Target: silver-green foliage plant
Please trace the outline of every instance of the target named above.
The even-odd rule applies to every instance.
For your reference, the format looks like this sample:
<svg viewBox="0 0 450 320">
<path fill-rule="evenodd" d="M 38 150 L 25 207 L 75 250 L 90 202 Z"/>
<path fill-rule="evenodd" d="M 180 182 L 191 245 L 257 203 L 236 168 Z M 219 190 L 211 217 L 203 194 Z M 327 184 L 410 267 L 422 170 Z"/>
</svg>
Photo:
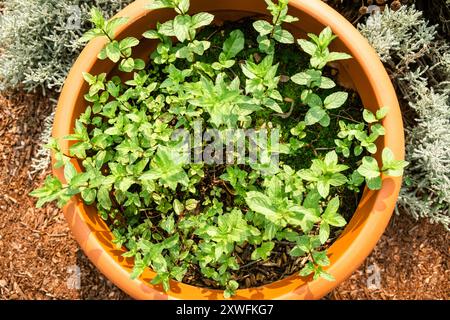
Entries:
<svg viewBox="0 0 450 320">
<path fill-rule="evenodd" d="M 186 275 L 196 272 L 224 290 L 225 298 L 233 295 L 240 285 L 232 273 L 245 265 L 236 250 L 238 246 L 250 249 L 252 264 L 270 259 L 276 245 L 287 243 L 290 257 L 305 257 L 299 275 L 334 280 L 325 268 L 331 264 L 326 250 L 332 239 L 334 231 L 346 225 L 342 206 L 346 205 L 342 195 L 349 189 L 352 195 L 357 194 L 365 181 L 369 189 L 376 190 L 382 188 L 382 176 L 401 176 L 407 162 L 395 159 L 389 148 L 382 150 L 381 164 L 371 155 L 377 151 L 375 141 L 385 133 L 381 122 L 389 109 L 381 108 L 375 113 L 365 110 L 361 121 L 340 119 L 336 112 L 346 104 L 348 93 L 339 89 L 333 79 L 325 76 L 327 62 L 352 58 L 344 53 L 329 51 L 329 44 L 336 38 L 328 26 L 318 35 L 308 33 L 308 39 L 298 39 L 295 58 L 306 57 L 304 65 L 292 70 L 287 77 L 292 90 L 287 92 L 281 84 L 282 53 L 296 45 L 292 35 L 281 27 L 281 22 L 292 22 L 296 19 L 287 15 L 288 0 L 266 1 L 273 20 L 269 22 L 256 21 L 247 28 L 229 30 L 219 44 L 211 45 L 210 37 L 200 37 L 201 30 L 212 23 L 214 16 L 206 12 L 189 15 L 189 0 L 155 0 L 150 3 L 149 9 L 172 8 L 178 13 L 174 19 L 156 25 L 156 29 L 145 32 L 144 37 L 156 40 L 157 45 L 147 66 L 143 60 L 133 58 L 133 50 L 139 43 L 137 38 L 115 39 L 113 30 L 127 18 L 106 20 L 99 10 L 93 10 L 90 17 L 95 27 L 83 35 L 85 41 L 101 36 L 109 40 L 97 58 L 112 60 L 123 74 L 131 76 L 127 81 L 104 74 L 82 74 L 90 87 L 84 96 L 90 105 L 76 121 L 73 133 L 64 138 L 75 142 L 67 154 L 63 153 L 54 139 L 48 144 L 55 154 L 55 168 L 64 167 L 65 182 L 48 175 L 43 187 L 33 191 L 32 195 L 38 198 L 37 207 L 54 200 L 63 205 L 73 196 L 79 194 L 86 204 L 95 205 L 101 217 L 109 222 L 118 247 L 125 246 L 128 250 L 123 256 L 134 258 L 133 278 L 137 277 L 149 266 L 158 274 L 151 283 L 161 284 L 166 291 L 170 289 L 170 279 L 182 281 Z M 198 120 L 215 130 L 247 129 L 281 131 L 279 144 L 270 142 L 270 152 L 283 154 L 279 162 L 263 161 L 254 164 L 249 157 L 242 163 L 187 162 L 179 141 L 171 139 L 177 128 L 194 129 Z M 328 132 L 325 139 L 330 147 L 324 150 L 314 149 L 322 131 Z M 78 172 L 73 163 L 74 158 L 83 164 L 83 172 Z M 255 28 L 258 34 L 253 42 L 245 42 Z M 200 149 L 210 147 L 200 142 Z"/>
<path fill-rule="evenodd" d="M 377 51 L 394 80 L 401 97 L 405 102 L 403 111 L 406 125 L 406 158 L 411 164 L 406 170 L 405 183 L 399 198 L 399 205 L 415 218 L 424 217 L 429 218 L 433 222 L 442 223 L 448 230 L 450 225 L 450 64 L 450 46 L 448 42 L 437 38 L 436 26 L 429 26 L 421 13 L 412 7 L 403 7 L 397 12 L 387 9 L 381 14 L 372 15 L 364 24 L 359 25 L 359 29 Z"/>
<path fill-rule="evenodd" d="M 0 19 L 0 91 L 8 89 L 22 87 L 27 90 L 41 89 L 45 90 L 50 89 L 59 91 L 74 60 L 83 46 L 77 40 L 92 25 L 87 21 L 88 13 L 93 6 L 98 7 L 109 18 L 133 0 L 0 0 L 1 12 Z"/>
</svg>

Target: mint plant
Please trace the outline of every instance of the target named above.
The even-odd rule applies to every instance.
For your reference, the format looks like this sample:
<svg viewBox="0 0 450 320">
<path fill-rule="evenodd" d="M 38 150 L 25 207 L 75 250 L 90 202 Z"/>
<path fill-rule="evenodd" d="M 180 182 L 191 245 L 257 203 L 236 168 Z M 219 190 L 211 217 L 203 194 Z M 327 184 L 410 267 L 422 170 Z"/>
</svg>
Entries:
<svg viewBox="0 0 450 320">
<path fill-rule="evenodd" d="M 30 194 L 38 198 L 37 207 L 54 200 L 61 206 L 78 194 L 86 204 L 96 206 L 99 214 L 110 226 L 116 246 L 128 249 L 124 256 L 134 258 L 133 278 L 137 278 L 148 266 L 158 274 L 151 282 L 168 292 L 172 280 L 223 289 L 225 297 L 231 297 L 241 286 L 249 286 L 242 275 L 253 266 L 263 267 L 271 264 L 286 269 L 289 264 L 304 277 L 334 279 L 325 269 L 330 263 L 326 250 L 355 210 L 345 202 L 349 195 L 357 197 L 363 182 L 371 189 L 382 188 L 382 175 L 400 176 L 407 162 L 395 159 L 390 149 L 383 149 L 381 164 L 369 154 L 377 152 L 375 141 L 385 133 L 381 122 L 388 110 L 384 107 L 374 114 L 358 107 L 330 76 L 328 62 L 351 58 L 347 54 L 331 52 L 328 47 L 335 37 L 329 27 L 317 35 L 309 35 L 310 40 L 300 39 L 297 46 L 291 33 L 283 28 L 297 19 L 288 15 L 288 0 L 267 1 L 271 19 L 245 22 L 222 27 L 212 26 L 214 16 L 208 13 L 189 14 L 189 0 L 156 0 L 149 5 L 149 9 L 172 8 L 178 15 L 172 20 L 157 24 L 156 29 L 145 32 L 142 36 L 158 42 L 148 64 L 133 58 L 133 48 L 139 45 L 139 40 L 131 37 L 115 39 L 115 29 L 127 19 L 105 20 L 96 9 L 92 11 L 91 18 L 94 28 L 83 36 L 83 41 L 103 36 L 108 41 L 98 58 L 111 60 L 128 80 L 124 81 L 118 76 L 83 74 L 90 89 L 84 94 L 89 105 L 75 123 L 72 134 L 63 138 L 74 141 L 65 155 L 53 139 L 49 145 L 54 153 L 56 167 L 64 167 L 64 182 L 50 175 L 41 187 Z M 288 63 L 289 54 L 305 63 Z M 268 282 L 265 278 L 249 285 L 259 285 Z M 344 115 L 345 110 L 355 115 L 352 119 Z M 249 150 L 249 156 L 243 155 L 239 148 Z M 75 162 L 81 166 L 81 172 L 76 169 Z"/>
<path fill-rule="evenodd" d="M 283 23 L 290 23 L 298 21 L 298 18 L 288 15 L 288 4 L 289 0 L 281 0 L 276 3 L 270 0 L 265 0 L 268 6 L 267 8 L 272 16 L 272 23 L 265 20 L 254 21 L 253 26 L 259 34 L 257 39 L 260 51 L 269 55 L 274 54 L 275 46 L 275 41 L 281 43 L 290 44 L 294 43 L 294 36 L 282 27 Z"/>
</svg>

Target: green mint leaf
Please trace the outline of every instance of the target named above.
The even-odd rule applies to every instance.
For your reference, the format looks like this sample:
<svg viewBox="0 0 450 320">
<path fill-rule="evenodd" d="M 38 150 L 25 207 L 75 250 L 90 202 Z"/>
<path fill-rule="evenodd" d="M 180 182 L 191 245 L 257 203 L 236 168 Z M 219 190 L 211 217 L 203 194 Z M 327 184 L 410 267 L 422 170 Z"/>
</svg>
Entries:
<svg viewBox="0 0 450 320">
<path fill-rule="evenodd" d="M 376 137 L 385 135 L 386 132 L 384 127 L 380 124 L 379 123 L 372 125 L 370 129 L 372 130 L 371 131 Z"/>
<path fill-rule="evenodd" d="M 129 72 L 133 71 L 135 66 L 133 58 L 128 58 L 123 60 L 122 60 L 119 65 L 119 70 L 125 72 Z"/>
<path fill-rule="evenodd" d="M 283 113 L 283 111 L 277 102 L 272 99 L 268 98 L 266 98 L 265 100 L 264 98 L 263 104 L 267 107 L 278 113 Z"/>
<path fill-rule="evenodd" d="M 298 44 L 301 46 L 302 50 L 311 56 L 313 56 L 316 52 L 318 50 L 318 46 L 315 44 L 307 40 L 303 39 L 298 39 Z"/>
<path fill-rule="evenodd" d="M 109 194 L 110 189 L 108 187 L 104 186 L 103 186 L 99 188 L 97 194 L 97 199 L 100 206 L 106 210 L 110 210 L 112 206 L 112 203 Z"/>
<path fill-rule="evenodd" d="M 275 48 L 274 41 L 268 38 L 268 36 L 263 36 L 259 35 L 257 39 L 258 43 L 258 47 L 261 52 L 270 55 L 274 54 L 275 50 Z"/>
<path fill-rule="evenodd" d="M 105 25 L 106 22 L 100 9 L 93 7 L 90 12 L 90 16 L 89 20 L 98 28 L 102 29 Z"/>
<path fill-rule="evenodd" d="M 197 29 L 204 26 L 210 25 L 214 19 L 214 15 L 205 12 L 201 12 L 192 16 L 191 25 L 190 27 L 194 29 Z"/>
<path fill-rule="evenodd" d="M 338 163 L 338 157 L 336 152 L 335 151 L 331 151 L 327 153 L 324 159 L 324 161 L 325 165 L 329 167 Z"/>
<path fill-rule="evenodd" d="M 110 20 L 105 24 L 104 30 L 109 37 L 109 38 L 114 39 L 115 33 L 118 27 L 128 22 L 129 18 L 125 17 L 118 17 Z"/>
<path fill-rule="evenodd" d="M 192 211 L 196 209 L 198 205 L 199 201 L 198 201 L 194 199 L 188 199 L 185 204 L 185 209 L 188 211 Z"/>
<path fill-rule="evenodd" d="M 351 59 L 352 57 L 352 56 L 346 53 L 336 52 L 331 52 L 327 57 L 327 62 L 329 62 L 341 60 Z"/>
<path fill-rule="evenodd" d="M 269 197 L 264 194 L 260 192 L 255 191 L 247 192 L 245 200 L 250 209 L 265 216 L 269 220 L 275 223 L 277 223 L 279 219 L 279 215 L 277 214 L 277 210 Z"/>
<path fill-rule="evenodd" d="M 329 203 L 325 211 L 321 217 L 323 221 L 332 226 L 338 227 L 342 227 L 346 225 L 346 221 L 345 220 L 338 212 L 340 202 L 338 197 L 334 197 Z"/>
<path fill-rule="evenodd" d="M 175 231 L 175 221 L 173 217 L 173 215 L 171 215 L 167 217 L 163 219 L 162 219 L 159 225 L 161 228 L 169 234 L 173 234 Z"/>
<path fill-rule="evenodd" d="M 302 277 L 306 277 L 313 273 L 315 269 L 314 265 L 311 261 L 307 262 L 303 269 L 299 272 L 299 275 Z"/>
<path fill-rule="evenodd" d="M 325 270 L 320 270 L 319 272 L 319 276 L 324 279 L 328 281 L 335 281 L 335 279 L 330 273 L 323 271 Z"/>
<path fill-rule="evenodd" d="M 296 246 L 295 246 L 290 250 L 289 255 L 293 257 L 298 257 L 303 256 L 307 253 L 301 249 L 297 244 Z"/>
<path fill-rule="evenodd" d="M 228 283 L 224 292 L 224 296 L 225 298 L 229 298 L 234 295 L 235 295 L 236 291 L 237 290 L 239 286 L 238 282 L 234 280 L 230 280 Z"/>
<path fill-rule="evenodd" d="M 86 158 L 86 151 L 90 149 L 91 149 L 91 145 L 89 143 L 83 142 L 78 142 L 70 146 L 69 151 L 70 151 L 70 155 L 77 157 L 78 159 L 82 159 Z"/>
<path fill-rule="evenodd" d="M 379 120 L 383 120 L 381 119 L 385 118 L 389 111 L 389 108 L 387 107 L 383 107 L 378 110 L 377 110 L 376 114 L 376 118 Z"/>
<path fill-rule="evenodd" d="M 331 79 L 327 77 L 321 77 L 320 84 L 319 88 L 320 87 L 322 89 L 331 89 L 335 87 L 336 86 L 335 82 Z"/>
<path fill-rule="evenodd" d="M 326 97 L 324 101 L 324 107 L 327 109 L 335 109 L 340 107 L 346 102 L 348 97 L 348 93 L 339 91 L 332 94 Z"/>
<path fill-rule="evenodd" d="M 363 114 L 363 118 L 365 122 L 369 123 L 373 123 L 378 121 L 378 120 L 372 112 L 366 109 L 364 109 Z"/>
<path fill-rule="evenodd" d="M 160 37 L 159 33 L 155 30 L 149 30 L 143 33 L 143 37 L 149 39 L 160 39 Z"/>
<path fill-rule="evenodd" d="M 113 42 L 107 44 L 105 50 L 106 48 L 106 54 L 109 59 L 115 63 L 116 63 L 120 60 L 121 54 L 119 46 L 119 44 L 117 41 L 113 41 Z"/>
<path fill-rule="evenodd" d="M 74 166 L 71 162 L 67 162 L 65 165 L 64 170 L 64 177 L 68 184 L 71 184 L 71 180 L 76 176 L 77 172 L 77 171 Z"/>
<path fill-rule="evenodd" d="M 380 190 L 382 186 L 382 181 L 381 177 L 374 177 L 376 178 L 372 178 L 366 179 L 368 188 L 371 190 Z"/>
<path fill-rule="evenodd" d="M 107 57 L 106 49 L 104 48 L 98 53 L 97 57 L 101 60 L 105 60 Z"/>
<path fill-rule="evenodd" d="M 180 42 L 183 42 L 189 38 L 189 34 L 191 25 L 191 16 L 177 15 L 173 21 L 173 30 L 175 35 Z"/>
<path fill-rule="evenodd" d="M 174 0 L 152 0 L 147 6 L 146 4 L 146 9 L 154 10 L 166 8 L 175 8 L 175 5 Z"/>
<path fill-rule="evenodd" d="M 310 93 L 306 96 L 306 100 L 301 100 L 306 103 L 307 103 L 308 106 L 312 108 L 313 107 L 323 107 L 323 103 L 321 97 L 317 94 L 314 93 Z"/>
<path fill-rule="evenodd" d="M 83 200 L 88 205 L 90 205 L 94 203 L 96 198 L 96 190 L 94 189 L 85 189 L 81 192 L 81 196 Z"/>
<path fill-rule="evenodd" d="M 316 106 L 309 109 L 305 117 L 305 123 L 309 126 L 314 124 L 318 122 L 324 117 L 326 116 L 326 112 L 325 109 L 324 109 L 319 106 Z"/>
<path fill-rule="evenodd" d="M 137 46 L 139 44 L 139 40 L 133 37 L 127 37 L 125 38 L 119 42 L 119 47 L 121 51 L 123 50 Z"/>
<path fill-rule="evenodd" d="M 395 158 L 393 152 L 388 148 L 384 148 L 382 154 L 382 160 L 383 164 L 385 164 L 389 165 L 395 161 Z"/>
<path fill-rule="evenodd" d="M 158 33 L 170 37 L 175 36 L 174 23 L 174 21 L 172 20 L 168 20 L 170 21 L 167 21 L 162 24 L 158 25 Z M 160 49 L 165 48 L 164 43 L 161 47 L 162 48 Z"/>
<path fill-rule="evenodd" d="M 328 223 L 324 221 L 323 220 L 320 224 L 319 233 L 319 238 L 322 244 L 323 244 L 328 240 L 330 233 L 330 228 Z"/>
<path fill-rule="evenodd" d="M 283 20 L 283 22 L 287 23 L 291 23 L 295 22 L 300 20 L 296 17 L 290 15 L 286 15 Z"/>
<path fill-rule="evenodd" d="M 97 81 L 97 77 L 92 75 L 87 72 L 82 72 L 83 77 L 86 82 L 90 85 L 92 85 L 96 83 Z"/>
<path fill-rule="evenodd" d="M 134 69 L 137 70 L 143 70 L 145 68 L 145 64 L 144 60 L 140 59 L 134 59 Z"/>
<path fill-rule="evenodd" d="M 281 27 L 274 29 L 273 38 L 277 41 L 284 44 L 291 44 L 295 42 L 293 35 L 288 31 L 286 30 L 281 29 Z"/>
<path fill-rule="evenodd" d="M 253 23 L 253 26 L 258 33 L 262 36 L 263 36 L 267 35 L 271 33 L 273 29 L 273 26 L 268 22 L 264 20 L 258 20 Z"/>
<path fill-rule="evenodd" d="M 334 36 L 330 27 L 328 25 L 327 27 L 323 29 L 318 38 L 316 37 L 312 37 L 313 41 L 314 41 L 320 46 L 322 50 L 328 47 L 331 42 L 332 41 L 337 37 L 335 36 Z M 307 34 L 310 36 L 311 38 L 311 34 Z"/>
<path fill-rule="evenodd" d="M 314 251 L 313 253 L 312 251 L 312 256 L 316 264 L 322 267 L 328 266 L 330 265 L 330 261 L 326 253 L 326 251 L 322 251 L 318 252 L 319 251 Z"/>
<path fill-rule="evenodd" d="M 186 14 L 189 10 L 190 4 L 190 0 L 174 0 L 174 1 L 177 5 L 175 9 L 176 9 L 177 13 L 182 14 Z M 178 9 L 179 7 L 179 11 Z"/>
<path fill-rule="evenodd" d="M 324 198 L 326 198 L 329 194 L 330 189 L 330 185 L 328 181 L 326 180 L 319 180 L 317 183 L 317 189 L 320 195 Z"/>
<path fill-rule="evenodd" d="M 376 178 L 380 176 L 380 170 L 377 162 L 375 158 L 371 157 L 364 157 L 362 161 L 362 163 L 357 170 L 359 174 L 366 178 L 367 179 L 371 179 Z"/>
<path fill-rule="evenodd" d="M 343 174 L 339 173 L 333 173 L 332 176 L 328 178 L 328 183 L 333 186 L 340 186 L 345 184 L 348 180 Z"/>
<path fill-rule="evenodd" d="M 316 214 L 315 210 L 302 207 L 298 206 L 292 206 L 288 208 L 289 214 L 285 219 L 289 224 L 294 225 L 298 225 L 301 227 L 302 231 L 306 233 L 310 232 L 315 223 L 319 222 L 320 218 Z"/>
<path fill-rule="evenodd" d="M 225 41 L 223 45 L 223 54 L 224 52 L 226 58 L 224 59 L 228 60 L 232 59 L 238 55 L 244 48 L 245 42 L 244 33 L 240 30 L 235 30 L 231 32 L 229 36 Z"/>
<path fill-rule="evenodd" d="M 401 160 L 395 160 L 395 158 L 393 152 L 388 148 L 384 148 L 382 154 L 382 163 L 383 161 L 382 171 L 386 173 L 387 175 L 392 176 L 401 176 L 403 173 L 405 167 L 409 164 L 407 161 Z"/>
<path fill-rule="evenodd" d="M 319 122 L 319 124 L 323 127 L 328 127 L 330 124 L 331 120 L 329 115 L 327 113 Z"/>
<path fill-rule="evenodd" d="M 102 30 L 98 28 L 94 28 L 85 32 L 82 37 L 79 38 L 78 42 L 82 43 L 87 42 L 95 38 L 102 36 L 104 36 L 104 34 Z"/>
<path fill-rule="evenodd" d="M 270 256 L 271 252 L 274 247 L 274 242 L 263 242 L 260 247 L 258 247 L 252 252 L 251 257 L 252 260 L 256 260 L 260 259 L 265 260 Z"/>
<path fill-rule="evenodd" d="M 175 199 L 173 203 L 173 207 L 176 214 L 179 215 L 184 211 L 184 205 L 177 199 Z"/>
<path fill-rule="evenodd" d="M 30 192 L 30 196 L 39 198 L 36 204 L 37 209 L 38 208 L 42 207 L 45 203 L 50 202 L 58 198 L 59 193 L 62 191 L 63 186 L 59 179 L 50 175 L 46 177 L 44 182 L 44 186 L 40 188 L 34 190 Z"/>
<path fill-rule="evenodd" d="M 321 86 L 322 79 L 323 79 L 321 71 L 311 69 L 304 72 L 301 72 L 294 75 L 291 78 L 292 81 L 297 84 L 307 86 L 310 88 Z"/>
<path fill-rule="evenodd" d="M 278 228 L 276 225 L 269 221 L 266 221 L 264 229 L 263 240 L 270 240 L 274 239 L 278 230 Z"/>
</svg>

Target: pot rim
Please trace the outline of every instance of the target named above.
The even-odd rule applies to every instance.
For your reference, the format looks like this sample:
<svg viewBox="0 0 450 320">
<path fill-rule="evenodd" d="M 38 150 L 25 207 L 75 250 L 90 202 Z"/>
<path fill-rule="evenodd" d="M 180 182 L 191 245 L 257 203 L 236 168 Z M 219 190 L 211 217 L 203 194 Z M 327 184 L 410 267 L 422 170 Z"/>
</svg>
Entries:
<svg viewBox="0 0 450 320">
<path fill-rule="evenodd" d="M 402 178 L 382 176 L 383 186 L 381 190 L 371 191 L 366 188 L 355 213 L 341 235 L 328 250 L 331 264 L 326 270 L 334 276 L 336 281 L 332 282 L 322 279 L 313 280 L 300 278 L 297 274 L 286 278 L 263 286 L 246 289 L 239 289 L 233 299 L 316 299 L 321 298 L 349 276 L 367 257 L 384 231 L 392 215 L 401 185 Z M 112 234 L 104 222 L 99 218 L 96 210 L 83 204 L 82 200 L 76 196 L 62 209 L 74 236 L 88 257 L 104 275 L 132 297 L 139 299 L 222 299 L 222 290 L 207 289 L 172 281 L 170 292 L 164 293 L 160 285 L 152 285 L 148 283 L 156 274 L 148 268 L 137 280 L 131 280 L 130 273 L 133 261 L 119 256 L 124 250 L 115 249 L 111 242 Z M 376 53 L 362 35 L 342 16 L 320 0 L 290 0 L 290 6 L 305 12 L 311 17 L 324 25 L 329 25 L 364 72 L 369 81 L 368 85 L 376 99 L 367 106 L 374 110 L 380 106 L 389 106 L 389 113 L 383 121 L 387 133 L 383 138 L 384 146 L 389 147 L 397 159 L 404 159 L 404 140 L 402 119 L 396 95 L 390 79 Z M 58 102 L 52 135 L 57 138 L 67 135 L 72 128 L 68 122 L 72 123 L 77 97 L 84 84 L 82 71 L 89 71 L 98 60 L 96 55 L 107 41 L 101 39 L 96 39 L 89 43 L 82 52 L 69 73 Z M 118 36 L 137 20 L 146 15 L 149 11 L 143 9 L 148 0 L 137 0 L 115 15 L 129 18 L 128 22 L 117 29 Z M 54 174 L 63 180 L 63 169 L 53 169 Z M 227 1 L 227 7 L 233 8 L 230 3 L 237 1 Z M 62 150 L 67 150 L 68 145 L 62 145 Z M 190 5 L 195 5 L 196 0 L 192 0 Z M 77 170 L 81 170 L 77 162 Z"/>
</svg>

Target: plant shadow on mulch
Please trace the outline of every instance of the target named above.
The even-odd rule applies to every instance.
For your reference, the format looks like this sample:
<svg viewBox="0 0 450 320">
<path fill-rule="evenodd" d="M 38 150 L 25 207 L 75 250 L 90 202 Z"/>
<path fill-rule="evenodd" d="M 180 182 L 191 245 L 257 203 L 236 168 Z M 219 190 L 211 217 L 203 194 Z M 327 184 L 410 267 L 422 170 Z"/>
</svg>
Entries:
<svg viewBox="0 0 450 320">
<path fill-rule="evenodd" d="M 81 250 L 76 251 L 76 264 L 80 269 L 81 273 L 80 282 L 80 286 L 78 290 L 79 299 L 86 300 L 93 300 L 114 299 L 127 300 L 132 299 L 127 294 L 122 291 L 104 277 L 89 260 Z"/>
<path fill-rule="evenodd" d="M 27 194 L 39 185 L 48 170 L 41 175 L 29 175 L 29 168 L 32 158 L 37 152 L 39 135 L 43 129 L 43 120 L 51 113 L 53 104 L 46 98 L 20 93 L 0 96 L 0 299 L 130 299 L 127 295 L 102 276 L 79 248 L 72 236 L 60 209 L 52 205 L 39 209 L 34 208 L 35 201 Z M 325 299 L 447 299 L 450 295 L 450 276 L 449 263 L 450 233 L 446 232 L 442 226 L 429 224 L 425 221 L 416 222 L 404 214 L 400 216 L 395 216 L 373 252 L 350 278 L 325 297 Z M 377 289 L 368 289 L 368 284 L 379 285 Z M 379 277 L 373 275 L 379 268 Z"/>
</svg>

